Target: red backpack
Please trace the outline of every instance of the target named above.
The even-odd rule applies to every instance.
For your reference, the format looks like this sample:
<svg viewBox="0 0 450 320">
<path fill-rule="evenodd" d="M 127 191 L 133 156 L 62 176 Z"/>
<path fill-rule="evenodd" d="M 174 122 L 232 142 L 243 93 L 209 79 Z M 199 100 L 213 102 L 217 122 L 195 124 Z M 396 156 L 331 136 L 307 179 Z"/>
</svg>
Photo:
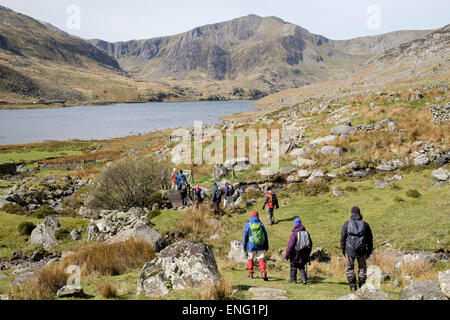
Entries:
<svg viewBox="0 0 450 320">
<path fill-rule="evenodd" d="M 267 191 L 267 196 L 268 200 L 267 205 L 269 208 L 274 208 L 276 203 L 278 202 L 276 195 L 276 194 L 271 191 Z"/>
</svg>

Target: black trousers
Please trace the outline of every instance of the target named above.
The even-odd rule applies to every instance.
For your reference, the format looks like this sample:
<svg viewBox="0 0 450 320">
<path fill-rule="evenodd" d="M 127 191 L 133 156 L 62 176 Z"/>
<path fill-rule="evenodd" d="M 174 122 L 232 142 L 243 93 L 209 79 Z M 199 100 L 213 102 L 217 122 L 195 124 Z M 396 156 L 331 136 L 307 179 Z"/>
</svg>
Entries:
<svg viewBox="0 0 450 320">
<path fill-rule="evenodd" d="M 307 277 L 307 276 L 305 268 L 306 263 L 296 263 L 291 261 L 290 264 L 290 280 L 293 281 L 297 281 L 297 270 L 300 270 L 300 277 L 302 281 L 306 281 Z"/>
</svg>

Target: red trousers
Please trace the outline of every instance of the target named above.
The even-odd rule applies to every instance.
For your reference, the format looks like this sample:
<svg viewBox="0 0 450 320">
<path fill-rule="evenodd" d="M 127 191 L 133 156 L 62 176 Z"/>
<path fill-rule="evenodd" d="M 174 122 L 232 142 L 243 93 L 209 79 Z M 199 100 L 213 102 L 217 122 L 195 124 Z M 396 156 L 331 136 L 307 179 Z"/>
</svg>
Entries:
<svg viewBox="0 0 450 320">
<path fill-rule="evenodd" d="M 259 259 L 258 262 L 261 273 L 261 274 L 265 274 L 266 273 L 266 269 L 264 260 L 263 259 Z M 249 274 L 253 274 L 254 272 L 254 264 L 252 259 L 249 259 L 248 262 L 248 270 Z"/>
</svg>

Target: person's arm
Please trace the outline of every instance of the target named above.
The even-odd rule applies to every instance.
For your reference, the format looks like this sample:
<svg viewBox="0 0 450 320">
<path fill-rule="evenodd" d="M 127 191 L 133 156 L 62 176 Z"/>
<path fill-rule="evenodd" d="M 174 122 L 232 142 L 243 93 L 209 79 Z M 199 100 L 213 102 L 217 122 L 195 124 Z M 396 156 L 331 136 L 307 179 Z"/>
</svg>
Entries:
<svg viewBox="0 0 450 320">
<path fill-rule="evenodd" d="M 292 233 L 289 240 L 287 248 L 286 247 L 285 257 L 286 261 L 290 256 L 291 252 L 295 245 L 296 241 L 296 234 L 297 233 L 293 232 Z"/>
<path fill-rule="evenodd" d="M 243 239 L 242 241 L 243 249 L 246 253 L 247 251 L 248 236 L 248 232 L 249 228 L 248 224 L 246 224 L 244 230 Z"/>
<path fill-rule="evenodd" d="M 373 250 L 373 235 L 370 227 L 369 224 L 366 223 L 366 231 L 365 229 L 367 244 L 367 256 L 370 256 Z"/>
<path fill-rule="evenodd" d="M 268 201 L 268 197 L 266 194 L 264 203 L 262 209 L 263 210 L 264 210 L 266 205 Z"/>
<path fill-rule="evenodd" d="M 279 208 L 278 198 L 276 198 L 276 204 L 275 205 L 276 209 L 280 209 Z"/>
<path fill-rule="evenodd" d="M 341 233 L 341 240 L 340 242 L 341 248 L 343 255 L 345 255 L 345 251 L 347 235 L 347 226 L 348 222 L 345 222 L 342 228 Z"/>
<path fill-rule="evenodd" d="M 180 182 L 180 175 L 178 175 L 176 179 L 176 184 L 178 185 Z"/>
</svg>

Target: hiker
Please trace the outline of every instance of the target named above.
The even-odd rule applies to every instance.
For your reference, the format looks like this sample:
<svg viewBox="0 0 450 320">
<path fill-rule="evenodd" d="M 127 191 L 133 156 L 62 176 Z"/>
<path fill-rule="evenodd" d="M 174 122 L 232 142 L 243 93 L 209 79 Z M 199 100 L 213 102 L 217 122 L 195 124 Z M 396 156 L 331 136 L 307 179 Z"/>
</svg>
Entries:
<svg viewBox="0 0 450 320">
<path fill-rule="evenodd" d="M 171 179 L 172 183 L 171 188 L 172 190 L 175 189 L 178 175 L 179 175 L 178 170 L 175 168 L 174 167 L 171 175 Z"/>
<path fill-rule="evenodd" d="M 271 225 L 275 223 L 274 216 L 274 208 L 279 209 L 278 199 L 277 198 L 276 194 L 272 191 L 272 187 L 268 185 L 265 200 L 262 210 L 263 209 L 264 210 L 267 204 L 267 210 L 268 224 Z"/>
<path fill-rule="evenodd" d="M 227 205 L 231 205 L 233 211 L 235 210 L 234 205 L 233 197 L 235 190 L 234 192 L 234 187 L 226 180 L 225 179 L 224 194 L 224 210 L 226 209 Z"/>
<path fill-rule="evenodd" d="M 222 190 L 219 188 L 217 183 L 215 182 L 214 181 L 213 188 L 211 198 L 212 204 L 213 202 L 213 207 L 214 213 L 218 215 L 220 212 L 220 205 L 222 197 Z"/>
<path fill-rule="evenodd" d="M 303 284 L 307 284 L 307 273 L 305 269 L 306 264 L 310 261 L 310 256 L 312 248 L 312 241 L 310 236 L 306 229 L 302 224 L 300 218 L 296 217 L 294 220 L 294 228 L 291 235 L 285 254 L 285 260 L 290 260 L 290 278 L 289 283 L 297 284 L 297 270 L 300 269 L 300 277 Z"/>
<path fill-rule="evenodd" d="M 182 206 L 186 206 L 187 204 L 187 198 L 188 186 L 187 177 L 184 175 L 182 170 L 180 170 L 180 174 L 178 175 L 177 180 L 176 182 L 178 191 L 179 191 L 182 202 Z"/>
<path fill-rule="evenodd" d="M 260 220 L 258 211 L 254 210 L 251 214 L 251 217 L 245 226 L 244 231 L 242 245 L 243 243 L 243 250 L 247 252 L 248 266 L 248 277 L 253 279 L 254 267 L 254 261 L 258 261 L 261 273 L 264 281 L 268 281 L 267 273 L 265 264 L 264 259 L 264 251 L 267 251 L 269 248 L 268 238 L 266 230 L 263 224 Z"/>
<path fill-rule="evenodd" d="M 206 197 L 206 196 L 203 190 L 199 186 L 195 186 L 194 191 L 194 196 L 195 200 L 194 205 L 196 209 L 198 209 L 200 205 L 204 200 Z"/>
<path fill-rule="evenodd" d="M 358 284 L 360 289 L 365 282 L 367 275 L 366 260 L 373 250 L 373 238 L 371 229 L 368 223 L 362 220 L 363 219 L 359 207 L 355 206 L 351 210 L 350 220 L 345 222 L 342 228 L 340 246 L 341 244 L 342 253 L 346 258 L 346 273 L 351 291 L 357 291 L 357 283 L 355 271 L 355 259 L 358 261 Z"/>
<path fill-rule="evenodd" d="M 168 184 L 169 170 L 167 167 L 164 167 L 161 171 L 161 177 L 160 175 L 161 181 L 161 189 L 164 190 L 168 190 L 169 188 Z"/>
</svg>

